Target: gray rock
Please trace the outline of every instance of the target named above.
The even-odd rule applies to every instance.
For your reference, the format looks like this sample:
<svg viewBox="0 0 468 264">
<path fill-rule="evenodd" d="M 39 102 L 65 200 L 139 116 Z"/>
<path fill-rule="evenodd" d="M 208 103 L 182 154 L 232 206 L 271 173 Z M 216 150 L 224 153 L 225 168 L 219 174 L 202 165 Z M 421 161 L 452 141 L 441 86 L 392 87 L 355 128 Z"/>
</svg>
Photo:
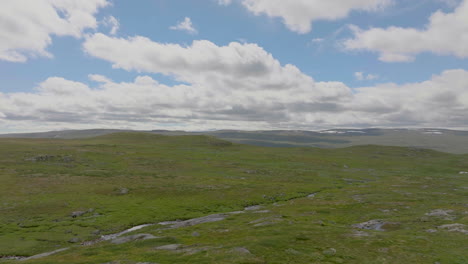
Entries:
<svg viewBox="0 0 468 264">
<path fill-rule="evenodd" d="M 332 256 L 336 255 L 336 249 L 332 248 L 328 248 L 330 249 L 327 249 L 322 252 L 324 254 L 322 255 L 328 256 Z"/>
<path fill-rule="evenodd" d="M 75 211 L 71 213 L 71 217 L 75 218 L 78 217 L 79 217 L 87 213 L 87 211 Z"/>
<path fill-rule="evenodd" d="M 467 226 L 463 224 L 456 223 L 454 224 L 447 224 L 436 227 L 439 229 L 443 229 L 446 230 L 450 232 L 455 232 L 464 233 L 462 234 L 468 235 L 468 230 L 464 228 L 468 227 Z"/>
<path fill-rule="evenodd" d="M 353 195 L 352 198 L 356 201 L 360 203 L 364 202 L 364 199 L 359 195 Z"/>
<path fill-rule="evenodd" d="M 30 158 L 26 159 L 27 161 L 40 162 L 44 162 L 53 160 L 56 157 L 53 155 L 40 155 Z"/>
<path fill-rule="evenodd" d="M 62 156 L 62 161 L 66 163 L 68 163 L 74 161 L 73 157 L 71 156 L 64 156 L 63 158 Z"/>
<path fill-rule="evenodd" d="M 150 234 L 134 234 L 136 235 L 132 235 L 121 237 L 116 238 L 111 240 L 110 242 L 114 244 L 121 244 L 126 243 L 137 240 L 144 240 L 160 238 L 161 237 L 157 237 Z"/>
<path fill-rule="evenodd" d="M 209 250 L 215 248 L 215 247 L 208 246 L 202 247 L 189 246 L 185 246 L 181 244 L 169 244 L 171 245 L 167 245 L 156 247 L 155 250 L 160 250 L 171 251 L 177 253 L 182 253 L 186 255 L 192 255 L 200 252 Z"/>
<path fill-rule="evenodd" d="M 21 260 L 26 259 L 26 257 L 16 256 L 0 256 L 0 261 L 5 260 Z"/>
<path fill-rule="evenodd" d="M 119 191 L 120 196 L 121 195 L 125 195 L 129 193 L 129 189 L 127 188 L 120 188 Z"/>
<path fill-rule="evenodd" d="M 379 251 L 377 252 L 384 253 L 388 253 L 390 249 L 388 248 L 381 248 L 377 250 Z"/>
<path fill-rule="evenodd" d="M 254 213 L 268 213 L 271 211 L 267 210 L 261 210 L 257 211 L 254 211 Z"/>
<path fill-rule="evenodd" d="M 73 162 L 74 160 L 72 156 L 71 155 L 67 155 L 63 156 L 59 155 L 55 156 L 56 155 L 51 155 L 45 154 L 47 155 L 40 155 L 33 157 L 25 159 L 26 161 L 39 162 L 57 161 L 67 163 Z"/>
<path fill-rule="evenodd" d="M 231 214 L 235 215 L 238 214 L 242 214 L 246 212 L 242 211 L 232 211 L 234 212 L 229 212 L 226 214 Z"/>
<path fill-rule="evenodd" d="M 450 214 L 453 213 L 453 210 L 435 209 L 436 210 L 432 210 L 432 211 L 425 214 L 427 216 L 443 218 L 445 220 L 452 220 L 456 218 Z"/>
<path fill-rule="evenodd" d="M 430 220 L 430 218 L 426 216 L 424 216 L 418 219 L 418 220 L 422 222 L 429 222 Z"/>
<path fill-rule="evenodd" d="M 192 233 L 192 236 L 195 237 L 199 237 L 200 235 L 200 233 L 195 231 L 195 232 Z"/>
<path fill-rule="evenodd" d="M 256 227 L 259 227 L 271 225 L 275 224 L 274 222 L 270 221 L 265 221 L 267 222 L 258 223 L 252 226 Z"/>
<path fill-rule="evenodd" d="M 237 247 L 233 249 L 232 248 L 232 252 L 245 255 L 249 255 L 253 254 L 246 248 L 244 247 Z"/>
<path fill-rule="evenodd" d="M 159 225 L 169 226 L 169 228 L 176 228 L 192 226 L 204 223 L 215 222 L 224 220 L 228 215 L 226 214 L 212 214 L 214 215 L 210 215 L 202 217 L 187 220 L 183 221 L 174 221 L 160 222 Z"/>
<path fill-rule="evenodd" d="M 250 206 L 243 209 L 246 211 L 254 211 L 259 210 L 263 208 L 263 206 L 259 205 L 253 205 L 255 206 Z"/>
<path fill-rule="evenodd" d="M 294 249 L 290 248 L 284 251 L 288 254 L 296 255 L 300 255 L 302 253 Z"/>
<path fill-rule="evenodd" d="M 70 248 L 61 248 L 63 249 L 58 249 L 53 251 L 39 254 L 29 257 L 21 259 L 21 261 L 23 261 L 37 259 L 53 255 L 55 254 L 69 249 Z"/>
<path fill-rule="evenodd" d="M 70 243 L 77 243 L 81 241 L 80 238 L 76 237 L 74 237 L 69 240 L 67 241 Z"/>
<path fill-rule="evenodd" d="M 369 221 L 357 224 L 352 225 L 352 227 L 359 229 L 369 230 L 384 231 L 385 231 L 385 226 L 396 225 L 399 223 L 387 222 L 386 222 L 382 220 L 371 220 Z"/>
<path fill-rule="evenodd" d="M 101 236 L 100 240 L 107 241 L 112 240 L 116 238 L 126 234 L 132 232 L 154 225 L 155 224 L 143 224 L 141 225 L 135 226 L 118 233 L 110 234 Z"/>
<path fill-rule="evenodd" d="M 155 248 L 155 250 L 160 250 L 175 251 L 179 249 L 184 245 L 180 244 L 170 244 L 168 245 L 160 246 Z"/>
<path fill-rule="evenodd" d="M 200 252 L 207 251 L 214 248 L 215 247 L 211 247 L 207 246 L 208 247 L 188 247 L 176 250 L 178 251 L 176 252 L 184 253 L 186 255 L 192 255 Z"/>
</svg>

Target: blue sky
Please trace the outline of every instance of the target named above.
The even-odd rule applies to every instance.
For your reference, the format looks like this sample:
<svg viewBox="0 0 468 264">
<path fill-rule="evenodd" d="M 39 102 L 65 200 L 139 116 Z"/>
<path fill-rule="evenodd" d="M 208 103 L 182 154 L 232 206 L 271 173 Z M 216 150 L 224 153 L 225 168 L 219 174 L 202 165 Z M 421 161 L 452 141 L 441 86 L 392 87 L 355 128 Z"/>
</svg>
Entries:
<svg viewBox="0 0 468 264">
<path fill-rule="evenodd" d="M 53 0 L 37 0 L 37 6 L 25 4 L 20 0 L 5 0 L 4 14 L 29 14 L 6 17 L 0 24 L 0 61 L 0 132 L 9 132 L 100 127 L 149 129 L 167 128 L 195 130 L 235 128 L 240 129 L 306 129 L 311 130 L 341 127 L 440 127 L 464 129 L 468 127 L 468 47 L 468 5 L 468 1 L 446 0 L 359 0 L 352 4 L 346 0 L 332 0 L 330 6 L 321 1 L 293 0 L 289 1 L 243 0 L 222 1 L 214 0 L 157 0 L 123 1 L 90 0 L 86 5 L 78 0 L 60 4 Z M 189 22 L 189 29 L 176 26 L 185 20 Z M 56 12 L 57 19 L 54 23 L 49 12 Z M 113 25 L 108 22 L 111 18 L 118 23 Z M 196 49 L 194 42 L 204 43 Z M 258 70 L 259 75 L 249 74 Z"/>
</svg>

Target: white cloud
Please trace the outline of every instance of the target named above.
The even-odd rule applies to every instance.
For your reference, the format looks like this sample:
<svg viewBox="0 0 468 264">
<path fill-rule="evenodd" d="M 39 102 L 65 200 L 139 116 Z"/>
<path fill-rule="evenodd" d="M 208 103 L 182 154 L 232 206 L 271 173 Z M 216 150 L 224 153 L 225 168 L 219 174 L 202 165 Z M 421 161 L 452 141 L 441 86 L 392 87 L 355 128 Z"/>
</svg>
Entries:
<svg viewBox="0 0 468 264">
<path fill-rule="evenodd" d="M 310 0 L 240 0 L 246 9 L 256 15 L 266 15 L 270 17 L 278 17 L 282 19 L 287 28 L 295 32 L 302 34 L 310 32 L 312 28 L 312 22 L 318 20 L 337 20 L 347 17 L 350 12 L 355 11 L 374 11 L 379 10 L 391 4 L 393 0 Z M 231 1 L 225 1 L 219 0 L 219 4 L 228 5 Z"/>
<path fill-rule="evenodd" d="M 52 36 L 71 36 L 78 38 L 82 36 L 85 29 L 93 29 L 97 27 L 95 15 L 99 9 L 109 4 L 106 0 L 36 0 L 32 1 L 28 0 L 2 0 L 0 11 L 0 60 L 4 60 L 12 62 L 24 62 L 33 57 L 53 57 L 46 49 L 52 42 Z"/>
<path fill-rule="evenodd" d="M 355 26 L 351 27 L 355 37 L 344 41 L 344 47 L 348 50 L 365 50 L 380 53 L 379 60 L 386 62 L 404 62 L 413 61 L 418 53 L 429 52 L 441 55 L 452 55 L 461 58 L 468 58 L 468 0 L 464 0 L 452 13 L 445 13 L 439 10 L 430 16 L 429 22 L 424 29 L 393 27 L 385 28 L 372 28 L 368 30 L 363 30 Z"/>
<path fill-rule="evenodd" d="M 379 78 L 379 76 L 374 74 L 367 74 L 363 72 L 355 72 L 354 75 L 356 79 L 356 80 L 363 81 L 371 80 L 375 80 Z"/>
<path fill-rule="evenodd" d="M 32 93 L 0 93 L 0 123 L 9 130 L 20 129 L 27 125 L 43 129 L 103 127 L 148 129 L 174 129 L 199 130 L 229 128 L 260 129 L 316 129 L 334 127 L 439 127 L 468 128 L 468 70 L 449 70 L 424 82 L 399 85 L 390 83 L 369 87 L 363 87 L 352 90 L 341 82 L 317 82 L 293 65 L 283 65 L 264 49 L 255 44 L 233 42 L 225 46 L 220 46 L 208 41 L 195 41 L 189 46 L 159 43 L 143 37 L 121 38 L 111 37 L 98 33 L 87 37 L 83 48 L 89 55 L 109 61 L 114 67 L 137 72 L 158 73 L 170 76 L 185 83 L 171 86 L 165 85 L 148 76 L 139 76 L 130 82 L 115 82 L 104 76 L 95 74 L 89 75 L 93 85 L 52 76 L 40 84 Z M 362 73 L 364 79 L 370 74 Z"/>
<path fill-rule="evenodd" d="M 143 72 L 158 73 L 174 77 L 180 81 L 200 86 L 218 89 L 256 91 L 294 90 L 298 93 L 316 98 L 323 97 L 337 97 L 347 93 L 346 89 L 335 87 L 323 89 L 317 86 L 312 78 L 304 74 L 296 66 L 288 64 L 283 66 L 262 48 L 255 44 L 233 42 L 225 46 L 218 46 L 207 40 L 194 41 L 191 46 L 183 46 L 176 44 L 170 44 L 154 42 L 147 38 L 139 36 L 126 39 L 111 37 L 98 33 L 89 37 L 82 46 L 89 55 L 112 62 L 114 68 Z"/>
<path fill-rule="evenodd" d="M 468 93 L 467 87 L 468 83 L 468 71 L 462 70 L 448 70 L 439 75 L 433 76 L 431 80 L 419 83 L 413 83 L 401 85 L 391 84 L 380 85 L 375 87 L 368 87 L 356 89 L 356 94 L 353 102 L 355 109 L 364 112 L 368 112 L 373 111 L 377 113 L 374 117 L 376 125 L 381 122 L 392 123 L 402 126 L 407 126 L 416 124 L 420 126 L 455 127 L 467 127 Z"/>
<path fill-rule="evenodd" d="M 468 128 L 468 70 L 449 70 L 424 82 L 400 85 L 394 84 L 383 84 L 376 86 L 359 88 L 338 98 L 315 98 L 304 93 L 295 95 L 296 90 L 292 88 L 283 90 L 261 91 L 247 91 L 240 89 L 226 89 L 211 86 L 187 85 L 166 86 L 147 76 L 140 76 L 131 82 L 113 82 L 101 76 L 105 81 L 92 88 L 84 83 L 73 81 L 58 77 L 52 77 L 39 84 L 34 92 L 0 94 L 0 122 L 10 129 L 21 129 L 27 125 L 31 129 L 41 129 L 106 127 L 144 129 L 168 128 L 173 129 L 202 130 L 218 128 L 273 129 L 289 128 L 298 129 L 316 129 L 334 127 L 367 127 L 371 126 L 392 127 L 443 127 Z M 319 82 L 311 89 L 310 94 L 316 89 L 349 89 L 341 82 Z M 96 79 L 96 75 L 92 75 L 91 79 Z"/>
<path fill-rule="evenodd" d="M 169 29 L 176 30 L 185 31 L 189 33 L 190 34 L 197 34 L 198 32 L 193 26 L 191 19 L 192 18 L 186 17 L 185 17 L 183 21 L 179 22 L 177 25 L 169 27 L 171 28 Z"/>
<path fill-rule="evenodd" d="M 232 2 L 232 0 L 217 0 L 218 4 L 220 5 L 224 5 L 226 6 L 231 4 Z"/>
<path fill-rule="evenodd" d="M 364 80 L 365 79 L 364 74 L 363 72 L 355 72 L 355 74 L 354 74 L 356 79 L 362 81 L 360 80 Z"/>
<path fill-rule="evenodd" d="M 108 83 L 112 82 L 111 80 L 106 77 L 102 75 L 94 74 L 89 74 L 88 77 L 90 80 L 100 83 Z"/>
<path fill-rule="evenodd" d="M 109 34 L 114 35 L 117 33 L 120 27 L 120 24 L 118 20 L 113 16 L 106 16 L 102 22 L 105 26 L 109 27 Z"/>
</svg>

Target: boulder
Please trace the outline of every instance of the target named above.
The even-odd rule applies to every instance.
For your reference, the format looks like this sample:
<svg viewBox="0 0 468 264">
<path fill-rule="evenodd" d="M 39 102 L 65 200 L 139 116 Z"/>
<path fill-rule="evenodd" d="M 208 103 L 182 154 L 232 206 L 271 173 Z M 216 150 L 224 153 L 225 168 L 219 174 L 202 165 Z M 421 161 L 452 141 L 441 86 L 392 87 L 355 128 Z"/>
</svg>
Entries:
<svg viewBox="0 0 468 264">
<path fill-rule="evenodd" d="M 67 241 L 70 243 L 77 243 L 81 241 L 80 238 L 76 237 L 74 237 L 69 240 Z"/>
<path fill-rule="evenodd" d="M 111 243 L 116 244 L 121 244 L 131 242 L 131 241 L 142 240 L 154 239 L 159 238 L 150 234 L 134 234 L 136 235 L 132 235 L 121 237 L 116 238 L 111 240 Z"/>
<path fill-rule="evenodd" d="M 121 195 L 125 195 L 129 193 L 129 189 L 127 188 L 119 188 L 119 194 Z"/>
<path fill-rule="evenodd" d="M 87 213 L 87 211 L 75 211 L 71 213 L 71 217 L 76 218 L 81 216 Z"/>
</svg>

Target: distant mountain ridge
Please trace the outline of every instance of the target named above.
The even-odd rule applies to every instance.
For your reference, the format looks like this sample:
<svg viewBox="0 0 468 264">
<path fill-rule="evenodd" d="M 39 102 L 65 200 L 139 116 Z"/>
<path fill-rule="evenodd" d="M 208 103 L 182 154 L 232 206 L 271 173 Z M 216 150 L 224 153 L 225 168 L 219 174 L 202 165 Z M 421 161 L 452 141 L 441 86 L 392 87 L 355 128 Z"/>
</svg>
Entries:
<svg viewBox="0 0 468 264">
<path fill-rule="evenodd" d="M 198 132 L 159 130 L 143 131 L 108 129 L 71 130 L 30 133 L 2 134 L 0 138 L 51 138 L 70 139 L 87 138 L 121 132 L 142 132 L 173 136 L 174 135 L 208 135 L 238 143 L 262 146 L 275 147 L 303 147 L 336 148 L 360 145 L 382 145 L 412 147 L 432 149 L 444 152 L 460 154 L 468 153 L 468 131 L 429 128 L 419 129 L 389 129 L 367 128 L 365 129 L 333 129 L 318 131 L 286 130 L 247 131 L 237 130 L 225 130 Z"/>
</svg>

